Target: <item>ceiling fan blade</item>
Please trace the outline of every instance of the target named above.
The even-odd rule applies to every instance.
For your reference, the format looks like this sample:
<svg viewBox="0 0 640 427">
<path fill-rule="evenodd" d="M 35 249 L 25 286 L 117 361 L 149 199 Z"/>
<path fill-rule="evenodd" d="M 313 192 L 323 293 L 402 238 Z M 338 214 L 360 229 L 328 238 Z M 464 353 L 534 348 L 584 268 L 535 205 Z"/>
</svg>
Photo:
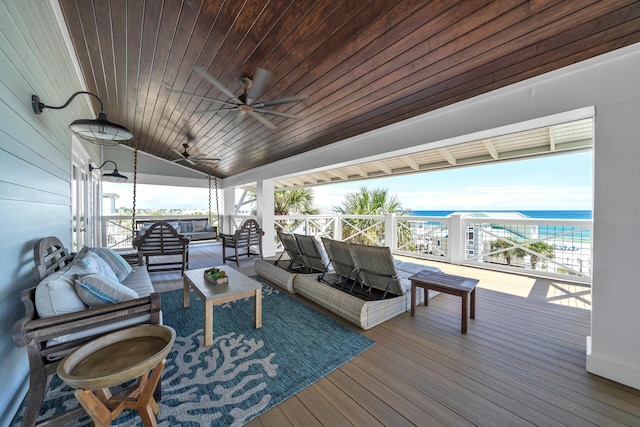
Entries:
<svg viewBox="0 0 640 427">
<path fill-rule="evenodd" d="M 195 167 L 196 163 L 189 158 L 187 158 L 183 159 L 192 165 L 194 165 Z"/>
<path fill-rule="evenodd" d="M 271 122 L 265 118 L 261 116 L 261 115 L 254 112 L 249 112 L 250 115 L 263 124 L 273 130 L 277 129 L 276 125 Z"/>
<path fill-rule="evenodd" d="M 194 161 L 205 162 L 212 162 L 219 161 L 222 159 L 216 158 L 202 158 L 196 157 L 192 159 L 196 160 Z"/>
<path fill-rule="evenodd" d="M 232 108 L 210 109 L 204 110 L 199 110 L 194 112 L 194 114 L 216 113 L 221 112 L 236 111 L 238 110 L 237 106 Z"/>
<path fill-rule="evenodd" d="M 250 105 L 255 100 L 261 95 L 263 91 L 265 86 L 270 78 L 271 74 L 270 72 L 262 68 L 258 68 L 252 78 L 253 84 L 248 90 L 246 103 Z"/>
<path fill-rule="evenodd" d="M 235 104 L 227 101 L 223 101 L 218 99 L 199 95 L 178 90 L 170 89 L 170 92 L 178 93 L 184 95 L 199 99 L 205 100 L 206 101 L 218 103 L 220 104 L 233 106 L 237 104 Z"/>
<path fill-rule="evenodd" d="M 269 101 L 260 102 L 253 105 L 256 108 L 261 108 L 267 106 L 272 106 L 285 104 L 290 103 L 294 103 L 304 101 L 309 99 L 309 97 L 304 95 L 303 96 L 291 97 L 282 98 Z"/>
<path fill-rule="evenodd" d="M 196 71 L 200 74 L 214 86 L 229 98 L 233 101 L 238 104 L 242 104 L 239 98 L 235 95 L 228 89 L 225 87 L 209 74 L 200 66 L 195 66 L 194 69 Z"/>
<path fill-rule="evenodd" d="M 302 120 L 303 118 L 302 117 L 291 114 L 268 110 L 255 108 L 254 111 L 260 113 L 267 114 L 271 114 L 276 116 L 285 117 L 291 119 L 298 120 Z"/>
<path fill-rule="evenodd" d="M 182 158 L 185 158 L 182 152 L 181 152 L 174 148 L 171 149 Z M 180 160 L 182 159 L 177 159 Z"/>
</svg>

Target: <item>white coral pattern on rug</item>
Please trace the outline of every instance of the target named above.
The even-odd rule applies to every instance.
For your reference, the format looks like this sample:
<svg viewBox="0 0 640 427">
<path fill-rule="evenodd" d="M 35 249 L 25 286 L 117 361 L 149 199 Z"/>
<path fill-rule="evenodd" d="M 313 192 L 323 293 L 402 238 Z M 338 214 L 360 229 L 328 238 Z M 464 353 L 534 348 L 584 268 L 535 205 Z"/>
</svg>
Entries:
<svg viewBox="0 0 640 427">
<path fill-rule="evenodd" d="M 230 412 L 234 419 L 232 425 L 243 425 L 249 417 L 265 409 L 272 397 L 265 392 L 266 382 L 262 380 L 265 376 L 276 377 L 278 365 L 271 362 L 275 352 L 264 358 L 252 358 L 257 350 L 265 344 L 261 341 L 243 339 L 245 335 L 232 333 L 215 337 L 213 346 L 205 348 L 202 344 L 202 330 L 198 330 L 189 336 L 176 338 L 172 352 L 178 351 L 172 361 L 175 368 L 165 372 L 163 376 L 163 399 L 159 404 L 160 410 L 158 418 L 159 425 L 173 425 L 177 422 L 187 422 L 200 423 L 206 420 L 206 425 L 222 416 L 222 412 L 215 409 L 223 406 L 239 405 Z M 215 383 L 213 396 L 198 395 L 199 385 Z M 241 409 L 243 403 L 250 397 L 257 401 L 256 396 L 260 398 L 258 403 L 249 408 Z M 262 373 L 248 374 L 249 370 L 255 371 L 257 367 Z"/>
<path fill-rule="evenodd" d="M 233 332 L 215 337 L 213 345 L 207 347 L 203 345 L 203 329 L 199 329 L 185 337 L 176 337 L 175 341 L 162 376 L 162 399 L 158 404 L 160 410 L 157 416 L 158 426 L 172 426 L 177 424 L 210 425 L 224 415 L 221 408 L 226 407 L 233 420 L 229 425 L 234 426 L 243 425 L 256 414 L 262 412 L 271 400 L 271 396 L 266 390 L 265 376 L 276 378 L 278 365 L 272 362 L 275 352 L 263 358 L 254 356 L 257 351 L 264 346 L 263 340 L 245 339 L 243 334 Z M 47 393 L 47 401 L 55 402 L 47 412 L 38 418 L 43 419 L 65 410 L 78 406 L 73 389 L 58 380 L 56 385 Z M 124 420 L 130 412 L 124 410 L 124 414 L 113 421 L 111 425 L 140 425 L 140 417 Z M 212 395 L 199 394 L 200 386 L 214 384 Z M 267 286 L 263 286 L 263 295 L 277 294 L 279 291 Z M 237 301 L 221 304 L 221 307 L 231 309 Z M 81 423 L 74 423 L 82 426 L 89 425 L 91 420 L 87 418 Z M 247 399 L 258 402 L 247 408 Z M 19 423 L 21 416 L 14 420 Z M 254 297 L 248 297 L 244 300 L 249 300 Z"/>
</svg>

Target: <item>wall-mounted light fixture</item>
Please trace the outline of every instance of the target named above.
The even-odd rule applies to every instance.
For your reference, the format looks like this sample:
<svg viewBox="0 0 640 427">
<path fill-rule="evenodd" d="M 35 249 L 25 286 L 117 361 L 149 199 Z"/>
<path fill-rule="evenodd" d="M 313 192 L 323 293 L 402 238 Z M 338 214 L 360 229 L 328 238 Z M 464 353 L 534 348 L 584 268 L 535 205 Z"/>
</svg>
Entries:
<svg viewBox="0 0 640 427">
<path fill-rule="evenodd" d="M 52 109 L 63 109 L 67 107 L 75 97 L 81 94 L 86 94 L 94 97 L 100 102 L 100 111 L 96 119 L 82 119 L 76 120 L 69 125 L 69 129 L 78 137 L 89 141 L 93 143 L 104 145 L 116 145 L 121 142 L 127 141 L 133 138 L 133 134 L 125 127 L 108 121 L 106 115 L 103 110 L 103 104 L 100 98 L 92 92 L 80 91 L 75 93 L 68 99 L 66 103 L 59 107 L 49 106 L 42 103 L 37 95 L 32 95 L 32 105 L 33 109 L 36 114 L 41 114 L 45 108 Z"/>
<path fill-rule="evenodd" d="M 93 167 L 90 163 L 89 170 L 92 171 L 95 169 L 101 169 L 108 163 L 114 163 L 114 168 L 113 172 L 109 173 L 103 173 L 101 178 L 105 181 L 114 182 L 125 182 L 129 178 L 123 175 L 118 172 L 117 165 L 114 161 L 107 160 L 99 167 Z"/>
</svg>

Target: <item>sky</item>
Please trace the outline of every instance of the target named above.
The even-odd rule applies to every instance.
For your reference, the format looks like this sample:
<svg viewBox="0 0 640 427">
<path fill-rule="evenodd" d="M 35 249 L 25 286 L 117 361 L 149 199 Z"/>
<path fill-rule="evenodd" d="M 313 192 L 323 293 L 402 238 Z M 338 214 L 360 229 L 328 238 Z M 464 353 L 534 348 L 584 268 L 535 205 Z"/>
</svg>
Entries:
<svg viewBox="0 0 640 427">
<path fill-rule="evenodd" d="M 370 188 L 386 188 L 391 194 L 395 194 L 405 208 L 416 210 L 592 210 L 592 151 L 584 153 L 550 156 L 527 160 L 507 162 L 394 177 L 319 186 L 313 187 L 315 206 L 327 210 L 341 205 L 347 193 L 356 191 L 363 186 Z M 208 206 L 208 189 L 138 185 L 136 207 L 147 209 L 173 208 L 206 210 Z M 104 182 L 103 193 L 117 193 L 120 197 L 116 202 L 116 207 L 132 207 L 132 183 L 118 184 Z"/>
</svg>

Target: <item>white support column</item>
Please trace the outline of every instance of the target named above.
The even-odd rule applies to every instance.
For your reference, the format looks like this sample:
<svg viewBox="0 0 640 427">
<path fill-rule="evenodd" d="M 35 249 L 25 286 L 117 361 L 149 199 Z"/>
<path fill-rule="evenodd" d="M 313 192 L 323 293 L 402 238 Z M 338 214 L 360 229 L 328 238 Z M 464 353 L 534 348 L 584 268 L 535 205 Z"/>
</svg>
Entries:
<svg viewBox="0 0 640 427">
<path fill-rule="evenodd" d="M 263 256 L 268 257 L 275 256 L 275 231 L 274 222 L 275 218 L 274 211 L 274 185 L 272 180 L 261 180 L 257 182 L 257 219 L 264 232 L 263 241 Z"/>
<path fill-rule="evenodd" d="M 235 186 L 230 188 L 226 188 L 222 190 L 223 196 L 223 212 L 221 228 L 223 233 L 232 233 L 236 231 L 231 228 L 232 221 L 231 219 L 232 215 L 235 215 Z"/>
<path fill-rule="evenodd" d="M 465 241 L 464 238 L 464 231 L 462 225 L 462 214 L 451 215 L 451 220 L 448 232 L 448 246 L 451 264 L 456 265 L 461 265 L 465 255 L 464 250 Z"/>
<path fill-rule="evenodd" d="M 393 254 L 397 248 L 396 218 L 396 214 L 392 213 L 387 213 L 389 214 L 385 214 L 385 246 L 388 246 L 391 250 Z"/>
<path fill-rule="evenodd" d="M 333 239 L 337 240 L 342 241 L 343 237 L 342 236 L 342 214 L 339 213 L 335 215 L 334 233 Z"/>
</svg>

